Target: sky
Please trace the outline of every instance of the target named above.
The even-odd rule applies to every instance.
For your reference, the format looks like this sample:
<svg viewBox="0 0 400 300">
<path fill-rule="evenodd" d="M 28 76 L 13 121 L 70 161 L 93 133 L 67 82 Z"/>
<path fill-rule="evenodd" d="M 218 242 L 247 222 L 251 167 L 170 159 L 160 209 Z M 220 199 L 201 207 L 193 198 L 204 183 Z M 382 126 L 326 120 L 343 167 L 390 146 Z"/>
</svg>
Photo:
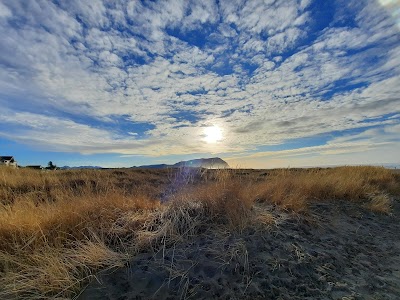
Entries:
<svg viewBox="0 0 400 300">
<path fill-rule="evenodd" d="M 400 164 L 400 0 L 251 0 L 188 1 L 48 0 L 0 0 L 0 155 L 13 155 L 20 165 L 38 164 L 47 165 L 48 160 L 59 166 L 97 165 L 107 167 L 126 167 L 149 164 L 171 163 L 194 158 L 220 156 L 233 167 L 263 168 L 364 164 Z"/>
</svg>

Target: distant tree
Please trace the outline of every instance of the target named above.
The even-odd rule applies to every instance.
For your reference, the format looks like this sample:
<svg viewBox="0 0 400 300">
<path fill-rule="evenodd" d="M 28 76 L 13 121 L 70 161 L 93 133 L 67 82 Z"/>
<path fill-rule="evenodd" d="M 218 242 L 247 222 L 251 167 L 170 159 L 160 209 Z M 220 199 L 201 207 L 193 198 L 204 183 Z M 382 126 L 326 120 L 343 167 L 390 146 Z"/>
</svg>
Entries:
<svg viewBox="0 0 400 300">
<path fill-rule="evenodd" d="M 52 163 L 54 162 L 50 161 L 49 160 L 48 165 L 46 169 L 48 169 L 53 170 L 57 168 L 57 166 Z"/>
</svg>

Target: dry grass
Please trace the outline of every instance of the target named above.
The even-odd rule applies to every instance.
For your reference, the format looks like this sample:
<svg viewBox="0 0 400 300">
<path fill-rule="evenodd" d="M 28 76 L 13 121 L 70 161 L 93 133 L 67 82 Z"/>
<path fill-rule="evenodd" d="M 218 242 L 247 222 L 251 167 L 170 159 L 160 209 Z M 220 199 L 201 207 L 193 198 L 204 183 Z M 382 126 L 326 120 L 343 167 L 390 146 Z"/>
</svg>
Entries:
<svg viewBox="0 0 400 300">
<path fill-rule="evenodd" d="M 161 247 L 206 230 L 209 225 L 216 224 L 225 230 L 242 229 L 257 222 L 268 226 L 274 223 L 274 216 L 262 208 L 263 204 L 274 205 L 297 212 L 306 211 L 309 203 L 319 201 L 349 200 L 360 204 L 376 212 L 383 213 L 390 212 L 390 195 L 399 195 L 400 185 L 398 176 L 385 168 L 365 167 L 342 167 L 330 169 L 252 171 L 240 170 L 108 170 L 44 171 L 4 168 L 0 169 L 0 298 L 19 299 L 70 298 L 77 294 L 87 281 L 99 269 L 119 267 L 128 261 L 132 255 L 149 247 Z"/>
<path fill-rule="evenodd" d="M 389 211 L 390 200 L 385 196 L 387 192 L 395 191 L 399 183 L 392 171 L 384 168 L 374 167 L 339 167 L 330 169 L 317 169 L 293 170 L 287 169 L 274 171 L 268 176 L 264 182 L 258 184 L 257 191 L 257 195 L 258 201 L 264 201 L 271 202 L 282 207 L 297 211 L 303 211 L 307 209 L 307 205 L 311 202 L 318 201 L 348 200 L 355 202 L 362 202 L 368 204 L 371 200 L 375 202 L 375 208 L 379 201 L 380 211 Z M 388 201 L 383 201 L 384 197 Z"/>
</svg>

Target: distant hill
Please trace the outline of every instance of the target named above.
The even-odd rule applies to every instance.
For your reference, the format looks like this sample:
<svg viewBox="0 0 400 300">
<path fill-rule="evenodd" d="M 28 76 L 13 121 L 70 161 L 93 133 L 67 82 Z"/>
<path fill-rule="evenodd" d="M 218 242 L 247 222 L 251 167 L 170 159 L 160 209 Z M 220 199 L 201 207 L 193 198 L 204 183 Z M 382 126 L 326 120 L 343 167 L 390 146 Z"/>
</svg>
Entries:
<svg viewBox="0 0 400 300">
<path fill-rule="evenodd" d="M 206 158 L 196 159 L 185 161 L 181 161 L 177 163 L 170 165 L 166 164 L 148 165 L 139 166 L 138 168 L 146 168 L 157 169 L 170 168 L 191 167 L 198 168 L 219 169 L 230 168 L 228 164 L 222 159 L 218 157 L 213 157 L 215 158 Z"/>
<path fill-rule="evenodd" d="M 68 166 L 64 166 L 59 168 L 63 170 L 74 169 L 102 169 L 102 167 L 98 166 L 78 166 L 72 167 Z"/>
<path fill-rule="evenodd" d="M 193 167 L 212 168 L 217 168 L 221 169 L 222 168 L 229 168 L 229 166 L 225 161 L 218 157 L 214 157 L 216 158 L 207 158 L 195 159 L 187 161 L 182 161 L 177 163 L 172 166 L 177 167 Z"/>
<path fill-rule="evenodd" d="M 133 167 L 136 168 L 143 168 L 156 169 L 160 169 L 172 167 L 172 165 L 164 164 L 156 164 L 154 165 L 145 165 L 137 167 Z"/>
<path fill-rule="evenodd" d="M 181 161 L 177 163 L 173 164 L 164 164 L 144 165 L 137 167 L 132 167 L 135 168 L 161 169 L 170 168 L 191 167 L 196 168 L 219 169 L 230 168 L 230 166 L 222 159 L 218 157 L 212 158 L 204 158 L 196 159 L 185 161 Z M 104 169 L 103 167 L 97 166 L 76 166 L 72 167 L 68 166 L 65 166 L 58 168 L 63 170 L 86 169 Z"/>
</svg>

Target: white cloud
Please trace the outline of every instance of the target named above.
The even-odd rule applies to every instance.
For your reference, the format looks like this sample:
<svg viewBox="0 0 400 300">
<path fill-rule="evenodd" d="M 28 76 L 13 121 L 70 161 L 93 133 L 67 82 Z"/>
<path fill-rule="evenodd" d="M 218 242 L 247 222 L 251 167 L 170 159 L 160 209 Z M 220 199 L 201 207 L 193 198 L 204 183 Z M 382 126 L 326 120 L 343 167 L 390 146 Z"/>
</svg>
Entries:
<svg viewBox="0 0 400 300">
<path fill-rule="evenodd" d="M 311 166 L 346 165 L 359 164 L 372 164 L 376 165 L 389 164 L 399 164 L 398 150 L 400 146 L 400 140 L 399 136 L 400 130 L 400 123 L 392 126 L 386 126 L 380 129 L 370 129 L 359 134 L 340 137 L 334 139 L 323 145 L 303 147 L 287 150 L 259 152 L 251 155 L 240 155 L 226 159 L 232 165 L 241 163 L 241 167 L 247 167 L 258 168 L 260 165 L 271 168 Z"/>
<path fill-rule="evenodd" d="M 8 7 L 1 3 L 0 4 L 0 18 L 7 18 L 12 16 L 12 12 L 11 11 Z"/>
</svg>

